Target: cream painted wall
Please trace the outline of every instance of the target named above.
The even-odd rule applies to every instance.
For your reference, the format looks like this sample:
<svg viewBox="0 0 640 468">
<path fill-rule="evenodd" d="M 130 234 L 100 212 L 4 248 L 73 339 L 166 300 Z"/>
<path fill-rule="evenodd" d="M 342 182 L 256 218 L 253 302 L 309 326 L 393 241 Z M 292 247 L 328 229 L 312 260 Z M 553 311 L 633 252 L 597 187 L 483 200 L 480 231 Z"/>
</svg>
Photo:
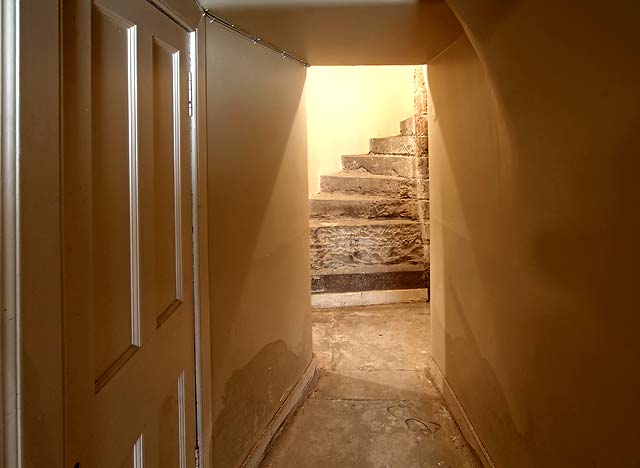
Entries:
<svg viewBox="0 0 640 468">
<path fill-rule="evenodd" d="M 637 176 L 640 168 L 637 145 L 640 116 L 640 44 L 637 26 L 640 16 L 640 5 L 631 1 L 552 2 L 487 0 L 474 2 L 449 0 L 471 39 L 462 38 L 429 64 L 429 84 L 433 102 L 430 111 L 431 238 L 432 320 L 434 358 L 462 403 L 497 468 L 626 468 L 640 466 L 639 438 L 640 352 L 637 288 L 640 259 Z"/>
<path fill-rule="evenodd" d="M 363 154 L 369 152 L 368 138 L 389 136 L 399 134 L 399 122 L 413 115 L 413 66 L 355 66 L 353 67 L 310 67 L 307 72 L 305 91 L 307 107 L 309 184 L 309 195 L 319 192 L 319 176 L 340 171 L 341 167 L 340 157 L 344 154 Z"/>
<path fill-rule="evenodd" d="M 207 24 L 207 183 L 209 296 L 212 348 L 213 452 L 205 455 L 215 468 L 238 468 L 282 402 L 282 398 L 296 383 L 311 361 L 310 287 L 306 145 L 306 114 L 304 96 L 305 68 L 214 24 Z"/>
</svg>

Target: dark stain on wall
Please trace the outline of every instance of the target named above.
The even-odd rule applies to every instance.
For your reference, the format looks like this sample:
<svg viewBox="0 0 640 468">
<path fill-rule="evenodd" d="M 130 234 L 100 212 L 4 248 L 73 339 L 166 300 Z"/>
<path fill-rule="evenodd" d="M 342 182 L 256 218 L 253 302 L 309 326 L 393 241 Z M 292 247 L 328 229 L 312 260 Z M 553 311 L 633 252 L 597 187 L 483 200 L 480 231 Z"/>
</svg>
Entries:
<svg viewBox="0 0 640 468">
<path fill-rule="evenodd" d="M 224 407 L 214 424 L 213 437 L 214 453 L 214 468 L 236 468 L 240 466 L 266 426 L 295 384 L 307 363 L 288 348 L 284 341 L 280 340 L 267 345 L 244 367 L 234 372 L 226 384 L 223 399 Z"/>
</svg>

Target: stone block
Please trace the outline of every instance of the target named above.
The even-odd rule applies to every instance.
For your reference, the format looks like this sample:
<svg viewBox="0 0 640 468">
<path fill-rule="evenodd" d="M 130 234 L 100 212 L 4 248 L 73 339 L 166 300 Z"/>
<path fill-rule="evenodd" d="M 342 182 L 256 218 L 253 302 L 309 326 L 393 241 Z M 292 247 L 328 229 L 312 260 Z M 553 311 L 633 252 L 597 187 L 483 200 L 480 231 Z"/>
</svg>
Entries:
<svg viewBox="0 0 640 468">
<path fill-rule="evenodd" d="M 410 117 L 400 122 L 400 134 L 404 136 L 410 136 L 415 134 L 414 127 L 414 121 L 413 117 Z"/>
<path fill-rule="evenodd" d="M 428 155 L 424 157 L 418 157 L 416 163 L 417 167 L 417 171 L 416 176 L 418 178 L 429 179 L 429 160 Z"/>
<path fill-rule="evenodd" d="M 429 179 L 424 179 L 418 178 L 420 179 L 416 179 L 417 185 L 416 194 L 417 192 L 417 198 L 420 200 L 428 200 L 429 198 Z"/>
<path fill-rule="evenodd" d="M 423 156 L 427 154 L 428 154 L 428 137 L 426 136 L 418 136 L 416 137 L 415 138 L 415 154 L 419 156 Z"/>
<path fill-rule="evenodd" d="M 377 175 L 395 176 L 399 177 L 412 178 L 417 177 L 417 158 L 404 156 L 386 155 L 346 155 L 342 156 L 342 164 L 344 169 L 348 171 L 359 171 Z"/>
<path fill-rule="evenodd" d="M 370 138 L 370 152 L 377 154 L 395 154 L 414 155 L 416 152 L 416 139 L 412 136 L 400 135 L 402 136 L 398 136 L 379 138 Z"/>
<path fill-rule="evenodd" d="M 350 195 L 319 194 L 311 197 L 309 201 L 310 216 L 315 219 L 348 218 L 352 219 L 357 218 L 372 219 L 395 218 L 418 219 L 418 205 L 416 201 L 412 200 L 392 198 L 369 197 L 358 195 Z"/>
<path fill-rule="evenodd" d="M 310 228 L 311 270 L 335 268 L 406 264 L 423 264 L 423 257 L 421 223 L 415 221 L 401 220 L 351 220 L 321 221 L 311 220 Z"/>
<path fill-rule="evenodd" d="M 416 121 L 415 128 L 415 134 L 418 136 L 426 136 L 428 133 L 428 123 L 427 116 L 426 114 L 422 115 L 422 113 L 419 117 L 414 120 Z"/>
<path fill-rule="evenodd" d="M 418 219 L 422 222 L 427 221 L 430 219 L 430 215 L 429 211 L 430 207 L 430 203 L 428 199 L 422 199 L 417 201 L 417 203 Z"/>
<path fill-rule="evenodd" d="M 320 187 L 322 193 L 332 193 L 355 194 L 393 198 L 415 198 L 416 194 L 416 180 L 412 179 L 397 177 L 373 175 L 364 173 L 339 173 L 332 175 L 324 175 L 320 177 Z"/>
</svg>

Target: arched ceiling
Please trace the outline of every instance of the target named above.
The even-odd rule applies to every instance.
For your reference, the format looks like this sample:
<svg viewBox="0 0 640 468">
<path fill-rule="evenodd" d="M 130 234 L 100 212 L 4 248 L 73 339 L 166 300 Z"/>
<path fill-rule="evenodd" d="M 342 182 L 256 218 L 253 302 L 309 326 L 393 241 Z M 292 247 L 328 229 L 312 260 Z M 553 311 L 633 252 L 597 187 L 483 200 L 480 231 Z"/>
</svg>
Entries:
<svg viewBox="0 0 640 468">
<path fill-rule="evenodd" d="M 462 29 L 455 16 L 443 0 L 208 0 L 202 0 L 202 5 L 215 15 L 301 58 L 312 65 L 383 65 L 427 63 L 462 34 Z"/>
</svg>

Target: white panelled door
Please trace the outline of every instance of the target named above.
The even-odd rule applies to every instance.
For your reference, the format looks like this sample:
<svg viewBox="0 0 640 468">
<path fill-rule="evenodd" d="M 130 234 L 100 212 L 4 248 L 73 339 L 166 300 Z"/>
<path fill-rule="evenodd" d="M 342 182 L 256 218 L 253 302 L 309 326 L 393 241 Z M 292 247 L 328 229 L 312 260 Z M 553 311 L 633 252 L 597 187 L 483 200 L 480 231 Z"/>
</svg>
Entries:
<svg viewBox="0 0 640 468">
<path fill-rule="evenodd" d="M 190 131 L 188 106 L 189 33 L 146 0 L 71 0 L 63 2 L 63 129 L 63 249 L 66 461 L 69 468 L 186 468 L 194 466 L 195 425 L 193 279 L 191 223 L 190 156 Z"/>
</svg>

